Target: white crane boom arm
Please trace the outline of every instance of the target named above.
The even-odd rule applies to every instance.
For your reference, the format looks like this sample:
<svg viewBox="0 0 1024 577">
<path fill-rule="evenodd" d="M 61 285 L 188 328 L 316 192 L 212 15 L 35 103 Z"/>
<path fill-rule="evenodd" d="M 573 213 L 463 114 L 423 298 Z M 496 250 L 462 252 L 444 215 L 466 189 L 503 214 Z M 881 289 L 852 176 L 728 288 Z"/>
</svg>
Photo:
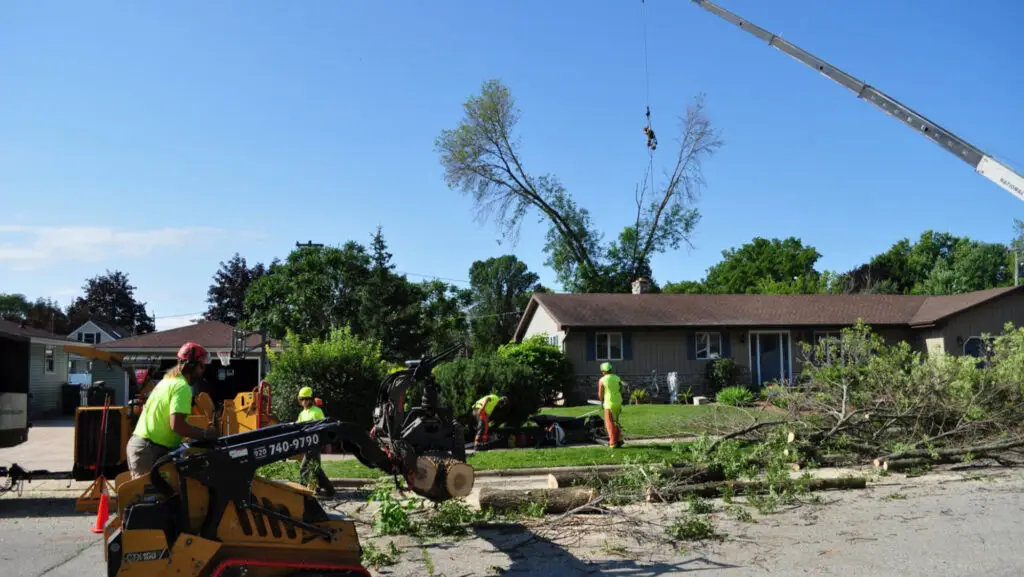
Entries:
<svg viewBox="0 0 1024 577">
<path fill-rule="evenodd" d="M 866 84 L 776 35 L 757 26 L 707 0 L 691 0 L 701 7 L 746 31 L 845 87 L 884 112 L 921 133 L 974 168 L 980 174 L 1020 199 L 1024 201 L 1024 176 L 884 93 Z"/>
</svg>

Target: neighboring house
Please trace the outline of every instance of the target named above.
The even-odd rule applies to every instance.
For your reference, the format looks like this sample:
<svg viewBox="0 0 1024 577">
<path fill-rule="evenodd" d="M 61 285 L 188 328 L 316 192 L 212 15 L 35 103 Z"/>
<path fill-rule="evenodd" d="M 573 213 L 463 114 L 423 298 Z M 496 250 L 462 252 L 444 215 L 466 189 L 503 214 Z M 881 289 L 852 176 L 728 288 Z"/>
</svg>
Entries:
<svg viewBox="0 0 1024 577">
<path fill-rule="evenodd" d="M 218 352 L 227 357 L 232 349 L 232 326 L 221 322 L 207 321 L 178 328 L 119 339 L 97 345 L 97 349 L 109 352 L 124 354 L 123 363 L 130 367 L 155 369 L 154 377 L 159 379 L 165 371 L 175 365 L 177 352 L 184 342 L 196 342 L 204 346 L 209 352 L 211 360 L 205 376 L 205 380 L 215 401 L 232 398 L 239 392 L 252 391 L 270 368 L 263 366 L 258 350 L 250 351 L 247 359 L 230 361 L 227 365 L 221 363 Z M 120 386 L 108 380 L 107 385 L 115 385 L 127 399 L 128 391 L 128 376 L 123 374 Z M 260 339 L 255 335 L 248 338 L 248 347 L 258 347 Z M 281 351 L 280 344 L 275 341 L 270 341 L 271 350 Z"/>
<path fill-rule="evenodd" d="M 582 386 L 595 387 L 601 361 L 611 361 L 620 376 L 633 383 L 655 383 L 663 396 L 667 393 L 666 374 L 676 372 L 683 391 L 690 386 L 695 394 L 703 391 L 707 361 L 720 356 L 734 359 L 752 385 L 790 379 L 800 371 L 801 344 L 837 334 L 861 319 L 889 343 L 907 341 L 916 351 L 979 355 L 981 334 L 1000 334 L 1006 321 L 1024 326 L 1024 285 L 949 296 L 900 295 L 772 295 L 716 294 L 676 295 L 646 293 L 646 282 L 637 282 L 632 294 L 535 294 L 529 302 L 513 338 L 517 340 L 543 333 L 566 353 Z"/>
<path fill-rule="evenodd" d="M 29 418 L 36 419 L 56 416 L 61 413 L 61 386 L 67 383 L 68 371 L 68 357 L 63 345 L 77 344 L 65 337 L 0 319 L 0 380 L 4 381 L 0 391 L 22 394 L 27 393 L 29 397 L 9 398 L 11 403 L 27 404 Z M 18 410 L 5 406 L 4 411 Z"/>
<path fill-rule="evenodd" d="M 70 333 L 68 338 L 83 344 L 97 345 L 126 337 L 132 334 L 131 330 L 123 329 L 95 319 L 91 319 Z M 112 378 L 120 379 L 122 373 L 117 372 L 116 366 L 113 370 L 106 370 L 106 367 L 95 367 L 95 363 L 90 370 L 90 360 L 76 355 L 70 355 L 69 378 L 74 384 L 87 384 L 94 380 L 103 380 L 108 381 Z M 98 369 L 101 374 L 88 376 Z"/>
</svg>

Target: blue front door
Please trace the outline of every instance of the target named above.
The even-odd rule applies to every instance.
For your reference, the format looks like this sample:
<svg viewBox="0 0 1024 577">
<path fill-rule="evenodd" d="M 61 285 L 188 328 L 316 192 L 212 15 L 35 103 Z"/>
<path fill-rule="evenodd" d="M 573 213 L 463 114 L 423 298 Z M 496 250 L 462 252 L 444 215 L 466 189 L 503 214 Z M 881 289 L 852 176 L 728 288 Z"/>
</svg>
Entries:
<svg viewBox="0 0 1024 577">
<path fill-rule="evenodd" d="M 749 334 L 751 373 L 754 379 L 754 384 L 760 386 L 773 381 L 777 382 L 790 377 L 790 372 L 789 333 L 761 332 Z"/>
</svg>

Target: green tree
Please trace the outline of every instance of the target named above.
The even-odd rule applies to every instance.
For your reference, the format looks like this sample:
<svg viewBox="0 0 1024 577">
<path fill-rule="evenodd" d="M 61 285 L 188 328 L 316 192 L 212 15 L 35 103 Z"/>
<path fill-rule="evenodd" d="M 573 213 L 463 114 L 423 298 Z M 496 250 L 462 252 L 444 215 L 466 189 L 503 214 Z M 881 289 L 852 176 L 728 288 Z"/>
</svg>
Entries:
<svg viewBox="0 0 1024 577">
<path fill-rule="evenodd" d="M 335 329 L 349 326 L 355 334 L 362 334 L 359 319 L 361 289 L 370 274 L 370 258 L 361 244 L 350 241 L 341 248 L 327 247 L 303 247 L 293 250 L 285 261 L 251 284 L 246 294 L 244 326 L 250 330 L 263 330 L 272 338 L 283 338 L 289 329 L 304 340 L 324 339 Z"/>
<path fill-rule="evenodd" d="M 0 319 L 12 322 L 19 322 L 25 319 L 32 306 L 25 295 L 12 293 L 0 293 Z"/>
<path fill-rule="evenodd" d="M 68 310 L 67 315 L 72 326 L 77 327 L 92 318 L 103 321 L 114 326 L 127 328 L 135 334 L 145 334 L 155 331 L 154 319 L 146 313 L 146 303 L 137 301 L 135 297 L 136 286 L 132 285 L 127 274 L 120 271 L 108 271 L 104 274 L 89 278 L 83 288 L 85 295 L 74 300 Z"/>
<path fill-rule="evenodd" d="M 521 315 L 534 291 L 543 288 L 538 284 L 539 276 L 528 269 L 527 265 L 511 254 L 472 263 L 469 273 L 473 301 L 471 309 L 472 346 L 482 351 L 495 351 L 498 346 L 510 342 Z"/>
<path fill-rule="evenodd" d="M 422 326 L 426 350 L 432 353 L 439 352 L 457 343 L 464 343 L 468 341 L 469 329 L 469 320 L 466 312 L 472 304 L 472 292 L 438 280 L 431 280 L 421 284 L 420 291 L 423 296 L 422 313 Z"/>
<path fill-rule="evenodd" d="M 71 326 L 68 316 L 56 301 L 46 298 L 38 298 L 31 306 L 25 318 L 27 325 L 59 335 L 66 335 L 78 326 Z"/>
<path fill-rule="evenodd" d="M 704 283 L 708 288 L 709 292 L 730 294 L 763 292 L 765 287 L 776 286 L 770 283 L 782 283 L 787 286 L 793 286 L 793 282 L 799 279 L 805 279 L 804 284 L 810 282 L 816 293 L 819 274 L 814 267 L 821 254 L 813 247 L 804 245 L 800 239 L 790 237 L 782 240 L 757 237 L 739 248 L 723 251 L 723 260 L 709 269 Z"/>
<path fill-rule="evenodd" d="M 517 343 L 510 343 L 499 346 L 497 353 L 499 357 L 515 361 L 532 369 L 534 373 L 534 377 L 545 399 L 552 400 L 560 393 L 569 395 L 574 384 L 573 378 L 574 374 L 573 367 L 566 354 L 557 346 L 549 343 L 546 335 L 536 335 Z"/>
<path fill-rule="evenodd" d="M 916 243 L 906 239 L 897 240 L 888 250 L 873 257 L 869 262 L 846 273 L 846 282 L 851 292 L 901 294 L 955 294 L 1007 285 L 1013 282 L 1012 254 L 1008 246 L 998 243 L 983 243 L 948 233 L 929 230 L 921 234 Z"/>
<path fill-rule="evenodd" d="M 423 296 L 417 285 L 410 283 L 404 275 L 396 275 L 391 261 L 392 255 L 387 249 L 387 244 L 379 227 L 371 241 L 370 264 L 368 273 L 360 288 L 359 318 L 363 337 L 380 342 L 384 359 L 391 361 L 400 361 L 418 357 L 424 352 L 421 328 L 421 304 Z"/>
<path fill-rule="evenodd" d="M 372 424 L 372 412 L 376 402 L 376 391 L 387 370 L 387 364 L 382 360 L 379 344 L 359 337 L 347 327 L 328 331 L 326 338 L 305 341 L 291 332 L 285 337 L 285 345 L 280 353 L 269 352 L 272 369 L 266 378 L 272 387 L 274 415 L 281 421 L 294 421 L 300 409 L 296 401 L 297 394 L 300 388 L 308 385 L 324 403 L 323 410 L 327 416 L 341 420 L 356 423 L 368 429 Z"/>
<path fill-rule="evenodd" d="M 207 302 L 209 306 L 203 318 L 209 321 L 217 321 L 237 326 L 243 322 L 245 312 L 244 307 L 246 294 L 252 282 L 267 274 L 267 268 L 261 262 L 250 268 L 247 263 L 245 258 L 236 253 L 227 263 L 221 262 L 219 270 L 215 274 L 211 285 L 208 290 Z"/>
<path fill-rule="evenodd" d="M 663 294 L 705 294 L 710 292 L 707 286 L 702 281 L 680 281 L 666 283 L 662 290 Z"/>
<path fill-rule="evenodd" d="M 545 251 L 548 257 L 546 265 L 551 266 L 565 289 L 574 292 L 629 292 L 631 281 L 640 276 L 650 277 L 650 257 L 688 242 L 700 218 L 695 206 L 703 181 L 702 162 L 716 152 L 722 143 L 704 112 L 702 98 L 697 98 L 684 119 L 679 151 L 675 158 L 675 165 L 662 190 L 647 185 L 647 177 L 630 200 L 636 207 L 636 215 L 615 240 L 606 244 L 591 220 L 587 209 L 578 205 L 554 175 L 533 176 L 525 168 L 518 141 L 514 133 L 520 114 L 509 89 L 496 79 L 483 83 L 480 93 L 467 99 L 463 106 L 464 116 L 456 128 L 442 131 L 436 142 L 448 186 L 473 196 L 479 219 L 493 218 L 505 239 L 516 242 L 523 219 L 536 210 L 548 224 Z"/>
</svg>

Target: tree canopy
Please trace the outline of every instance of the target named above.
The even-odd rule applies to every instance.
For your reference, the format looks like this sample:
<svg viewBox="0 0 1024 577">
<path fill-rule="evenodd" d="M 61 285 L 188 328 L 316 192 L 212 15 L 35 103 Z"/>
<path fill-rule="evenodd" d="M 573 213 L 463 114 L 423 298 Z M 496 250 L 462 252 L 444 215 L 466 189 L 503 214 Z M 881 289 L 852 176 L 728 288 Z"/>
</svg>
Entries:
<svg viewBox="0 0 1024 577">
<path fill-rule="evenodd" d="M 715 293 L 764 293 L 769 294 L 824 293 L 935 294 L 957 294 L 1010 285 L 1014 282 L 1012 246 L 1024 247 L 1021 233 L 1024 225 L 1017 220 L 1017 237 L 1009 244 L 983 242 L 945 232 L 925 231 L 916 242 L 906 238 L 898 240 L 889 249 L 870 258 L 867 262 L 844 273 L 817 270 L 815 266 L 821 255 L 816 249 L 793 237 L 778 239 L 756 238 L 737 249 L 723 250 L 723 260 L 708 269 L 706 277 L 700 281 L 684 281 L 666 284 L 663 292 L 680 294 Z"/>
<path fill-rule="evenodd" d="M 145 334 L 155 331 L 155 320 L 146 313 L 146 303 L 136 300 L 135 295 L 136 286 L 132 285 L 127 274 L 117 270 L 108 272 L 88 279 L 83 287 L 84 296 L 76 298 L 69 307 L 67 314 L 71 327 L 76 328 L 90 319 L 100 320 L 116 327 L 122 327 L 136 334 Z"/>
<path fill-rule="evenodd" d="M 208 290 L 207 302 L 209 306 L 203 318 L 210 321 L 217 321 L 236 326 L 241 324 L 245 313 L 244 307 L 246 294 L 251 283 L 268 273 L 268 268 L 259 263 L 253 267 L 249 267 L 245 258 L 236 253 L 227 263 L 221 261 L 219 270 L 215 274 L 211 285 Z M 271 266 L 277 265 L 276 261 Z"/>
<path fill-rule="evenodd" d="M 535 291 L 544 290 L 539 284 L 539 276 L 528 269 L 527 265 L 512 255 L 505 255 L 500 257 L 474 262 L 469 269 L 472 299 L 471 315 L 472 341 L 474 347 L 486 351 L 494 351 L 501 345 L 507 343 L 512 339 L 516 327 L 529 299 Z"/>
</svg>

